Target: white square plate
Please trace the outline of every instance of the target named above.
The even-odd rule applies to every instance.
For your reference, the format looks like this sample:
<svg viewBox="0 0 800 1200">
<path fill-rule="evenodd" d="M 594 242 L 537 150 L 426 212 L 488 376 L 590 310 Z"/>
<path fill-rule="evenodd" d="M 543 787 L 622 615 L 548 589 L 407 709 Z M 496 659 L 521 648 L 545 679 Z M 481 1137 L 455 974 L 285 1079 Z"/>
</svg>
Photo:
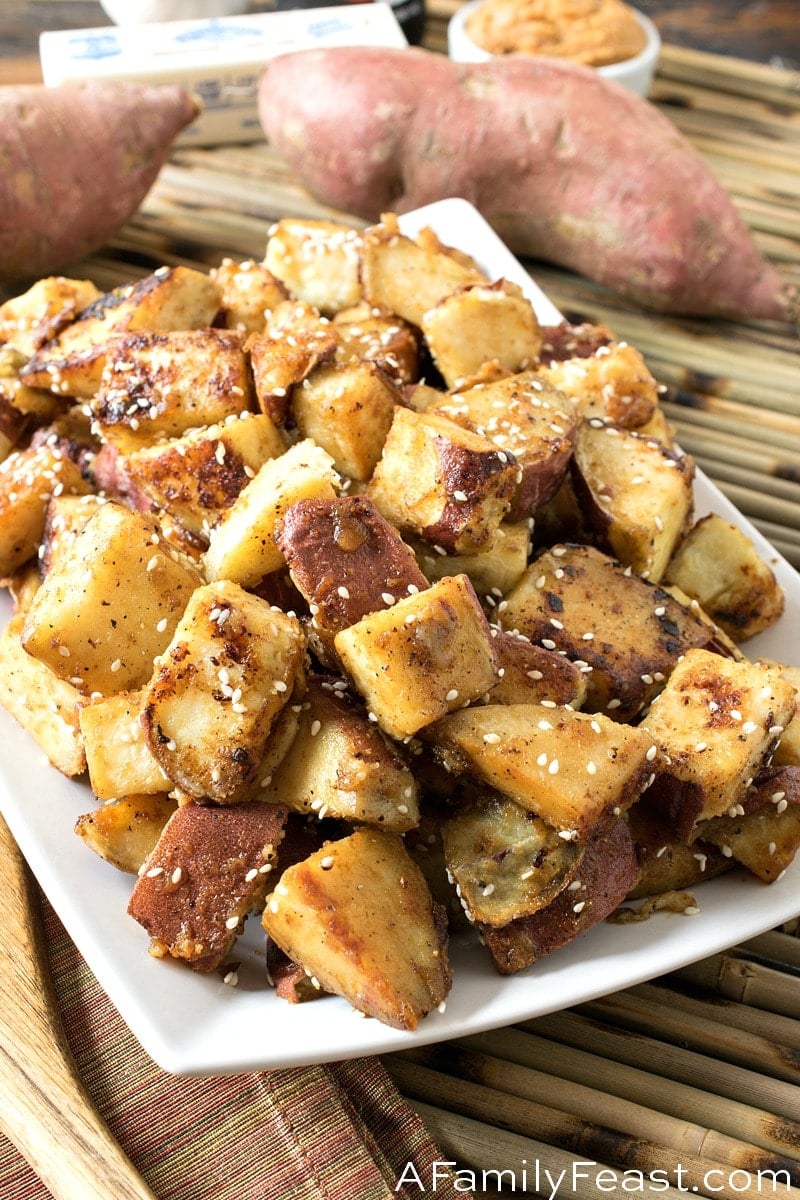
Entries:
<svg viewBox="0 0 800 1200">
<path fill-rule="evenodd" d="M 226 986 L 217 975 L 201 976 L 174 962 L 154 960 L 147 953 L 147 934 L 125 912 L 133 881 L 92 855 L 72 830 L 76 817 L 94 806 L 87 784 L 62 778 L 45 760 L 40 750 L 4 710 L 0 710 L 0 808 L 39 882 L 85 958 L 140 1042 L 162 1068 L 178 1074 L 218 1074 L 306 1064 L 373 1054 L 479 1032 L 548 1013 L 647 980 L 766 931 L 800 912 L 800 858 L 771 887 L 737 874 L 704 883 L 697 890 L 699 915 L 660 914 L 634 926 L 603 924 L 517 976 L 500 978 L 476 940 L 456 938 L 452 947 L 454 985 L 444 1013 L 432 1012 L 414 1033 L 402 1033 L 358 1016 L 343 999 L 329 997 L 296 1006 L 277 999 L 266 985 L 260 924 L 252 917 L 234 955 L 243 960 L 238 987 Z M 511 278 L 525 288 L 545 324 L 559 320 L 559 313 L 471 205 L 461 200 L 443 200 L 402 218 L 402 228 L 412 234 L 427 223 L 444 241 L 471 253 L 491 276 Z M 702 474 L 696 484 L 697 515 L 713 510 L 745 529 L 774 570 L 786 593 L 786 613 L 774 628 L 748 644 L 748 652 L 796 663 L 800 631 L 800 577 Z M 8 619 L 10 607 L 6 596 L 0 598 L 0 620 Z"/>
</svg>

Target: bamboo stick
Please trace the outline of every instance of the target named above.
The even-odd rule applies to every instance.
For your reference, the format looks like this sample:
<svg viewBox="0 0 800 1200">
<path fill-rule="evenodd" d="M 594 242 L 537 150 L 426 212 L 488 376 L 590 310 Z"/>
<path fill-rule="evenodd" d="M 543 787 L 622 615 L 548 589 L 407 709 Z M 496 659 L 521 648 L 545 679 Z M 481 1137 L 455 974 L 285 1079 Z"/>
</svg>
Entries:
<svg viewBox="0 0 800 1200">
<path fill-rule="evenodd" d="M 770 496 L 754 494 L 747 488 L 720 477 L 716 473 L 711 476 L 719 489 L 741 512 L 753 519 L 764 519 L 796 529 L 800 526 L 800 505 Z"/>
<path fill-rule="evenodd" d="M 669 389 L 661 403 L 666 415 L 672 420 L 692 424 L 719 431 L 741 430 L 743 436 L 773 447 L 787 447 L 796 453 L 800 448 L 800 418 L 759 409 L 755 410 L 739 403 L 705 393 L 691 393 L 678 389 Z"/>
<path fill-rule="evenodd" d="M 540 1171 L 542 1191 L 537 1194 L 570 1196 L 578 1200 L 597 1200 L 598 1194 L 596 1179 L 604 1164 L 592 1163 L 587 1165 L 573 1155 L 529 1138 L 494 1127 L 488 1139 L 486 1124 L 416 1099 L 411 1103 L 436 1141 L 457 1162 L 470 1164 L 477 1174 L 475 1192 L 488 1171 L 490 1187 L 497 1174 L 504 1172 L 508 1183 L 509 1172 L 516 1172 L 517 1184 L 515 1190 L 533 1194 L 537 1165 Z M 667 1200 L 686 1200 L 686 1193 L 670 1187 L 658 1191 Z M 551 1182 L 561 1177 L 564 1186 L 561 1192 L 555 1191 L 544 1172 L 549 1172 Z M 523 1187 L 523 1169 L 527 1169 L 528 1186 Z M 471 1181 L 462 1175 L 461 1179 L 465 1186 Z M 604 1185 L 609 1186 L 611 1179 L 606 1175 Z"/>
<path fill-rule="evenodd" d="M 716 1014 L 690 1009 L 676 1000 L 674 991 L 650 997 L 626 991 L 580 1006 L 576 1011 L 597 1021 L 601 1021 L 704 1054 L 718 1057 L 747 1069 L 794 1084 L 800 1083 L 800 1057 L 788 1046 L 779 1044 L 775 1038 L 727 1025 L 714 1018 Z"/>
<path fill-rule="evenodd" d="M 614 1152 L 603 1148 L 603 1139 L 610 1134 L 666 1149 L 675 1161 L 711 1161 L 725 1163 L 728 1168 L 752 1171 L 786 1170 L 795 1182 L 800 1175 L 800 1166 L 796 1163 L 713 1129 L 664 1113 L 655 1107 L 634 1103 L 589 1086 L 553 1076 L 536 1068 L 512 1063 L 467 1047 L 461 1042 L 408 1051 L 401 1056 L 437 1069 L 458 1080 L 457 1088 L 450 1082 L 448 1096 L 460 1095 L 465 1081 L 511 1095 L 531 1105 L 543 1139 L 570 1138 L 571 1142 L 558 1141 L 565 1148 L 587 1150 L 619 1160 L 617 1156 L 624 1150 L 628 1165 L 636 1148 L 619 1141 Z M 587 1129 L 592 1140 L 590 1145 L 576 1141 Z"/>
<path fill-rule="evenodd" d="M 738 949 L 748 955 L 754 955 L 770 961 L 785 971 L 790 971 L 796 974 L 800 974 L 800 940 L 795 936 L 772 930 L 741 943 Z"/>
<path fill-rule="evenodd" d="M 750 492 L 764 498 L 770 497 L 786 506 L 786 515 L 785 524 L 790 527 L 800 528 L 800 487 L 797 482 L 727 462 L 720 456 L 710 456 L 698 451 L 694 456 L 697 465 L 708 473 L 713 471 L 715 480 L 740 486 Z"/>
<path fill-rule="evenodd" d="M 706 429 L 699 433 L 691 427 L 685 427 L 681 430 L 679 441 L 682 448 L 695 456 L 702 454 L 714 461 L 774 479 L 792 482 L 800 489 L 800 454 L 788 454 L 782 459 L 754 447 L 748 438 L 728 433 L 712 432 Z"/>
<path fill-rule="evenodd" d="M 762 420 L 763 412 L 754 413 L 740 404 L 729 404 L 727 412 L 718 412 L 690 406 L 691 400 L 698 400 L 697 396 L 689 397 L 670 390 L 668 400 L 662 400 L 661 404 L 664 414 L 681 431 L 687 428 L 697 428 L 712 437 L 721 436 L 749 445 L 757 443 L 766 450 L 789 451 L 793 456 L 800 455 L 800 420 L 780 418 L 774 427 L 771 421 Z"/>
<path fill-rule="evenodd" d="M 627 1029 L 619 1029 L 580 1013 L 564 1012 L 525 1023 L 522 1027 L 560 1043 L 607 1058 L 698 1089 L 713 1087 L 715 1094 L 734 1100 L 746 1095 L 749 1104 L 796 1122 L 800 1145 L 800 1089 L 785 1081 L 765 1076 L 755 1071 Z"/>
<path fill-rule="evenodd" d="M 658 68 L 659 79 L 701 83 L 710 88 L 733 91 L 738 95 L 751 96 L 769 103 L 800 104 L 800 72 L 787 68 L 780 68 L 731 56 L 725 56 L 678 45 L 664 44 L 661 50 Z M 434 0 L 437 8 L 443 0 Z"/>
<path fill-rule="evenodd" d="M 800 1125 L 738 1101 L 652 1074 L 638 1067 L 609 1062 L 605 1058 L 567 1046 L 556 1044 L 523 1028 L 498 1030 L 480 1036 L 480 1043 L 469 1037 L 464 1043 L 502 1058 L 547 1071 L 554 1075 L 606 1090 L 610 1094 L 626 1098 L 647 1107 L 656 1097 L 662 1111 L 718 1130 L 732 1137 L 752 1143 L 782 1157 L 794 1157 L 800 1141 Z"/>
<path fill-rule="evenodd" d="M 710 957 L 680 969 L 674 973 L 677 978 L 741 1003 L 800 1020 L 800 986 L 797 979 L 773 968 L 738 957 L 734 951 Z"/>
<path fill-rule="evenodd" d="M 583 1161 L 602 1161 L 623 1172 L 639 1172 L 644 1176 L 683 1187 L 694 1194 L 714 1196 L 715 1180 L 732 1174 L 731 1165 L 682 1153 L 679 1160 L 672 1148 L 645 1141 L 641 1135 L 625 1136 L 602 1126 L 587 1123 L 575 1115 L 523 1099 L 504 1090 L 498 1090 L 459 1078 L 455 1094 L 453 1076 L 403 1056 L 388 1059 L 385 1064 L 399 1089 L 408 1099 L 432 1103 L 471 1118 L 543 1141 L 546 1145 L 579 1155 Z M 764 1195 L 755 1184 L 740 1193 L 751 1200 Z M 796 1187 L 788 1186 L 781 1193 L 799 1200 L 800 1192 Z M 755 1177 L 756 1169 L 737 1168 L 742 1171 Z M 787 1177 L 791 1179 L 790 1168 L 786 1166 Z"/>
<path fill-rule="evenodd" d="M 673 1011 L 706 1019 L 714 1024 L 752 1035 L 766 1041 L 779 1050 L 785 1047 L 787 1056 L 792 1063 L 797 1060 L 796 1052 L 800 1050 L 800 1023 L 790 1017 L 745 1005 L 714 994 L 703 994 L 677 986 L 680 982 L 673 978 L 668 982 L 663 979 L 647 984 L 637 985 L 627 990 L 622 995 L 642 998 L 666 1005 Z"/>
</svg>

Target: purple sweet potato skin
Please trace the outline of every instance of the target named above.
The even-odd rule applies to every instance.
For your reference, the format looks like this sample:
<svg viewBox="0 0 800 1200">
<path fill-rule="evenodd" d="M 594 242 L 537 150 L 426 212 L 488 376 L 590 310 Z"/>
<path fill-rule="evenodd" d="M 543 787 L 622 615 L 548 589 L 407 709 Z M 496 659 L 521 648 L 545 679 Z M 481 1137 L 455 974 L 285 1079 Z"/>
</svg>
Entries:
<svg viewBox="0 0 800 1200">
<path fill-rule="evenodd" d="M 374 221 L 383 211 L 403 211 L 455 195 L 471 201 L 516 253 L 564 265 L 653 310 L 738 318 L 793 319 L 793 301 L 775 268 L 764 260 L 733 202 L 690 143 L 654 105 L 583 66 L 552 58 L 514 55 L 477 64 L 460 64 L 427 50 L 347 47 L 296 52 L 270 60 L 263 71 L 259 95 L 261 123 L 268 138 L 313 195 L 336 208 Z"/>
<path fill-rule="evenodd" d="M 41 85 L 0 87 L 0 281 L 18 281 L 48 275 L 102 245 L 136 211 L 155 180 L 177 133 L 195 118 L 199 108 L 185 90 L 176 86 L 159 87 L 132 83 L 97 81 L 48 89 Z"/>
</svg>

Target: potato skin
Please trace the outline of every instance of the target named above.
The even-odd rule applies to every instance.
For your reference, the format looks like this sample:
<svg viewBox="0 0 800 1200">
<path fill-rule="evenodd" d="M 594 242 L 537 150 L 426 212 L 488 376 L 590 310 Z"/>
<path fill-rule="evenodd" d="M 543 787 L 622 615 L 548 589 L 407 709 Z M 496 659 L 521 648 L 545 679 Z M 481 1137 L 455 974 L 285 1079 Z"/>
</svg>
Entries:
<svg viewBox="0 0 800 1200">
<path fill-rule="evenodd" d="M 347 47 L 312 50 L 274 58 L 266 64 L 260 83 L 260 116 L 266 135 L 317 199 L 372 221 L 389 208 L 399 213 L 455 194 L 472 202 L 516 253 L 563 264 L 655 310 L 787 320 L 796 301 L 761 254 L 730 198 L 689 142 L 656 107 L 579 64 L 542 56 L 502 56 L 480 64 L 459 64 L 428 50 Z"/>
<path fill-rule="evenodd" d="M 0 281 L 33 278 L 49 274 L 97 248 L 136 211 L 156 177 L 178 132 L 195 118 L 199 108 L 186 91 L 176 86 L 157 87 L 132 83 L 93 81 L 81 84 L 50 88 L 42 85 L 23 85 L 0 89 L 0 207 L 4 217 L 0 234 Z"/>
</svg>

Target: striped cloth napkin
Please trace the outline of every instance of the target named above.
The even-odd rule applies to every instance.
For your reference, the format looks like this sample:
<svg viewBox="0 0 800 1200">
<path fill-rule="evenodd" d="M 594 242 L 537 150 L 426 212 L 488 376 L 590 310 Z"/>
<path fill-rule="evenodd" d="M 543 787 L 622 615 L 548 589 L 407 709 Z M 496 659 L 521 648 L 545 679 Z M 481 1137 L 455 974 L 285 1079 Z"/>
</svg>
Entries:
<svg viewBox="0 0 800 1200">
<path fill-rule="evenodd" d="M 421 1178 L 430 1178 L 432 1164 L 445 1158 L 375 1057 L 314 1067 L 206 1078 L 177 1078 L 162 1071 L 141 1048 L 98 983 L 47 902 L 42 899 L 50 965 L 67 1037 L 85 1085 L 118 1141 L 160 1200 L 399 1200 L 419 1196 L 419 1187 L 400 1184 L 401 1177 L 413 1178 L 412 1162 Z M 49 1200 L 50 1194 L 7 1139 L 0 1137 L 0 1197 L 4 1200 Z M 452 1200 L 457 1190 L 441 1180 L 436 1195 Z"/>
</svg>

